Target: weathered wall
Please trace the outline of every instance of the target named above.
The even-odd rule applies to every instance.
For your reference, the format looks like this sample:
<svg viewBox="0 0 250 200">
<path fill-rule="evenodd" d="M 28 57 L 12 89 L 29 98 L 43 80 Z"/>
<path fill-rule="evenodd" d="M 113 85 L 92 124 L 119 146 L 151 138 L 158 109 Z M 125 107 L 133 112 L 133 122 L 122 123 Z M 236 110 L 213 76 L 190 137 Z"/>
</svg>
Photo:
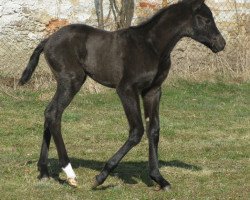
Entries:
<svg viewBox="0 0 250 200">
<path fill-rule="evenodd" d="M 79 0 L 0 0 L 0 67 L 1 73 L 19 75 L 26 63 L 32 50 L 39 42 L 44 37 L 54 31 L 59 27 L 71 23 L 76 23 L 80 22 L 95 25 L 96 20 L 93 1 Z"/>
<path fill-rule="evenodd" d="M 4 34 L 12 33 L 18 37 L 23 36 L 27 37 L 31 40 L 33 40 L 37 37 L 42 37 L 46 32 L 46 26 L 49 26 L 50 21 L 54 19 L 66 19 L 69 23 L 78 22 L 83 22 L 88 23 L 88 20 L 95 21 L 95 16 L 94 9 L 92 1 L 76 0 L 62 0 L 58 1 L 52 0 L 0 0 L 0 34 L 1 32 L 0 38 Z"/>
<path fill-rule="evenodd" d="M 64 25 L 68 23 L 86 23 L 95 26 L 97 25 L 94 4 L 92 0 L 14 0 L 0 0 L 0 39 L 7 36 L 14 39 L 18 42 L 29 40 L 32 43 L 26 43 L 25 47 L 29 48 L 37 39 L 43 37 L 50 32 L 57 26 Z M 236 23 L 238 19 L 236 15 L 238 13 L 245 15 L 245 21 L 250 13 L 250 0 L 207 0 L 207 2 L 213 9 L 216 15 L 217 22 Z M 136 0 L 136 10 L 134 23 L 137 23 L 163 6 L 168 4 L 168 2 L 177 2 L 177 0 Z M 104 6 L 107 16 L 109 8 L 108 0 L 104 0 Z M 237 11 L 232 9 L 237 5 Z"/>
</svg>

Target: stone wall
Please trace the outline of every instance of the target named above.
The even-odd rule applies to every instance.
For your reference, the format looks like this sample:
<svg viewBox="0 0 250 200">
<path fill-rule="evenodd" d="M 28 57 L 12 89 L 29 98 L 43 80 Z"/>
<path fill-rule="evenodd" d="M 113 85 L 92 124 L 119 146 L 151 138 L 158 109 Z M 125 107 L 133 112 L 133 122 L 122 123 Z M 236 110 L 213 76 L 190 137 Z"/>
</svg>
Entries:
<svg viewBox="0 0 250 200">
<path fill-rule="evenodd" d="M 48 34 L 59 26 L 68 24 L 69 23 L 84 23 L 95 26 L 97 25 L 94 5 L 94 1 L 90 0 L 86 1 L 87 0 L 0 0 L 0 39 L 8 37 L 8 38 L 12 38 L 18 42 L 24 41 L 26 43 L 25 47 L 28 48 L 34 45 L 32 43 Z M 219 22 L 235 23 L 239 20 L 235 14 L 239 13 L 244 16 L 244 20 L 248 20 L 250 12 L 250 0 L 207 0 L 207 2 L 212 8 L 216 16 L 216 20 Z M 135 24 L 151 15 L 163 6 L 171 3 L 172 2 L 177 2 L 177 0 L 136 0 L 136 6 L 135 15 L 133 23 Z M 105 15 L 108 15 L 109 5 L 109 0 L 104 0 L 104 5 Z M 235 10 L 235 6 L 237 6 L 237 11 Z M 28 44 L 26 40 L 30 41 Z"/>
<path fill-rule="evenodd" d="M 1 73 L 15 76 L 19 75 L 26 63 L 34 47 L 38 44 L 40 40 L 64 25 L 71 23 L 76 23 L 80 22 L 95 25 L 96 20 L 93 2 L 84 0 L 50 0 L 0 0 L 0 61 L 1 59 L 0 69 Z"/>
</svg>

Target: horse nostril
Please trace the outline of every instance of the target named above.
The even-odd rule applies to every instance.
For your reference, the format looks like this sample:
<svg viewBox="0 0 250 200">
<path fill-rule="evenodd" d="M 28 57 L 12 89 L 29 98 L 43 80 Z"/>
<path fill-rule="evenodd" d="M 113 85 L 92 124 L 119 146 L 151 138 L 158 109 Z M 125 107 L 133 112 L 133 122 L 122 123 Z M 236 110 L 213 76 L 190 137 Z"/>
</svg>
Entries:
<svg viewBox="0 0 250 200">
<path fill-rule="evenodd" d="M 220 40 L 219 40 L 221 45 L 224 46 L 226 45 L 226 42 L 224 38 L 222 37 L 221 36 Z"/>
<path fill-rule="evenodd" d="M 222 36 L 218 36 L 216 40 L 217 46 L 220 51 L 224 49 L 226 45 L 226 41 L 225 40 Z"/>
</svg>

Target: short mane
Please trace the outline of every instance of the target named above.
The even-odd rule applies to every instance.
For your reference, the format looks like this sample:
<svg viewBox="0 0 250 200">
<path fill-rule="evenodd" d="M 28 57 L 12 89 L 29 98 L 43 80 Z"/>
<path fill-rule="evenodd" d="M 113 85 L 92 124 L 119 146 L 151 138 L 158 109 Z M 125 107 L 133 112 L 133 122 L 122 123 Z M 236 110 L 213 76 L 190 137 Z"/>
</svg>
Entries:
<svg viewBox="0 0 250 200">
<path fill-rule="evenodd" d="M 161 8 L 158 12 L 157 12 L 150 18 L 145 21 L 144 21 L 139 24 L 133 27 L 136 28 L 141 28 L 147 26 L 151 27 L 151 25 L 155 25 L 156 22 L 167 12 L 172 8 L 181 3 L 182 2 L 178 2 L 178 3 L 173 4 L 169 6 Z"/>
</svg>

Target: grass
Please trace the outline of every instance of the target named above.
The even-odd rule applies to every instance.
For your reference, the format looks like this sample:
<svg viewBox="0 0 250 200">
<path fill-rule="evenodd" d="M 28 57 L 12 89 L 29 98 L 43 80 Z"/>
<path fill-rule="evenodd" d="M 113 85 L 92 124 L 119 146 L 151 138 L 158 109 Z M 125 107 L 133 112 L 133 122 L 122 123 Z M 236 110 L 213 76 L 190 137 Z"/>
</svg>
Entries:
<svg viewBox="0 0 250 200">
<path fill-rule="evenodd" d="M 181 81 L 175 84 L 164 86 L 160 111 L 161 127 L 161 132 L 159 148 L 160 169 L 163 175 L 171 182 L 173 187 L 171 192 L 156 192 L 148 176 L 147 163 L 148 146 L 145 135 L 142 142 L 128 154 L 99 190 L 91 190 L 92 179 L 101 169 L 105 162 L 123 143 L 127 137 L 127 122 L 119 100 L 113 91 L 109 91 L 99 94 L 91 94 L 80 92 L 66 111 L 63 117 L 63 135 L 72 164 L 78 177 L 79 188 L 74 189 L 56 178 L 46 182 L 37 180 L 38 173 L 36 165 L 39 155 L 43 129 L 43 111 L 53 94 L 53 90 L 31 91 L 27 89 L 19 89 L 9 95 L 5 93 L 0 95 L 0 155 L 0 199 L 105 199 L 109 200 L 116 199 L 249 199 L 250 189 L 250 164 L 249 160 L 250 154 L 250 84 L 196 83 Z M 65 179 L 65 175 L 59 170 L 57 154 L 53 141 L 50 151 L 50 170 L 54 177 L 59 174 L 60 179 Z"/>
</svg>

